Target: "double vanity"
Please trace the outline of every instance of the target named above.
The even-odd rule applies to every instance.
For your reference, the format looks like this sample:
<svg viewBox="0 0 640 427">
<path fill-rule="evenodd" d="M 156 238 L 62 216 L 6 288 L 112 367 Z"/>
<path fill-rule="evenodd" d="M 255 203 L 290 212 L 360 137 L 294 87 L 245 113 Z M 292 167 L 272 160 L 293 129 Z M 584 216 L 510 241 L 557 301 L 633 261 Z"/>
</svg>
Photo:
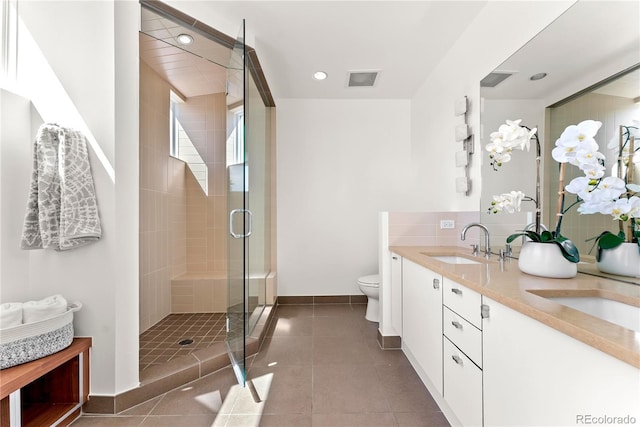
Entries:
<svg viewBox="0 0 640 427">
<path fill-rule="evenodd" d="M 434 246 L 391 246 L 391 284 L 394 293 L 402 295 L 402 349 L 452 425 L 475 426 L 560 426 L 595 424 L 635 424 L 640 422 L 640 286 L 581 273 L 571 279 L 549 279 L 520 273 L 516 259 L 478 256 L 463 248 Z"/>
</svg>

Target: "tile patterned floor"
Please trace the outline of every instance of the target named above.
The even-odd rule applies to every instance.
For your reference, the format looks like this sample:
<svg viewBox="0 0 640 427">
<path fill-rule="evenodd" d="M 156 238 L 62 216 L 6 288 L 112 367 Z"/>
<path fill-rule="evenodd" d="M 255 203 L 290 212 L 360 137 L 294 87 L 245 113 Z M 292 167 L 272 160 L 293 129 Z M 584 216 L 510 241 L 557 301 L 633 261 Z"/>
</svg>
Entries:
<svg viewBox="0 0 640 427">
<path fill-rule="evenodd" d="M 447 421 L 401 351 L 380 349 L 376 341 L 377 324 L 364 320 L 365 305 L 344 305 L 321 305 L 279 306 L 274 319 L 259 353 L 247 362 L 249 382 L 246 388 L 237 387 L 232 369 L 226 368 L 178 389 L 174 390 L 115 416 L 100 416 L 84 415 L 74 423 L 74 427 L 91 426 L 292 426 L 296 427 L 315 426 L 448 426 Z"/>
<path fill-rule="evenodd" d="M 187 355 L 196 350 L 208 347 L 214 343 L 224 341 L 226 337 L 226 313 L 187 313 L 185 314 L 173 314 L 169 315 L 140 335 L 139 366 L 140 372 L 152 366 L 162 364 L 177 357 Z M 181 346 L 180 342 L 186 339 L 193 340 L 188 344 Z"/>
</svg>

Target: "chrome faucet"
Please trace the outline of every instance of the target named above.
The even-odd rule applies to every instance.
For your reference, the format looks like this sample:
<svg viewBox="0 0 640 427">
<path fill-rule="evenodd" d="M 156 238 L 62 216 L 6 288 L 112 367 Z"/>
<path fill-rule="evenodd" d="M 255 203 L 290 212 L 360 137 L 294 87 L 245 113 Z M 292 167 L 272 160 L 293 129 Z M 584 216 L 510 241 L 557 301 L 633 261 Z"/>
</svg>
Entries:
<svg viewBox="0 0 640 427">
<path fill-rule="evenodd" d="M 487 258 L 491 254 L 490 243 L 489 231 L 487 227 L 480 223 L 471 223 L 464 226 L 461 232 L 461 240 L 464 241 L 466 237 L 466 234 L 469 228 L 475 227 L 479 227 L 484 231 L 485 235 L 485 246 L 484 251 Z"/>
</svg>

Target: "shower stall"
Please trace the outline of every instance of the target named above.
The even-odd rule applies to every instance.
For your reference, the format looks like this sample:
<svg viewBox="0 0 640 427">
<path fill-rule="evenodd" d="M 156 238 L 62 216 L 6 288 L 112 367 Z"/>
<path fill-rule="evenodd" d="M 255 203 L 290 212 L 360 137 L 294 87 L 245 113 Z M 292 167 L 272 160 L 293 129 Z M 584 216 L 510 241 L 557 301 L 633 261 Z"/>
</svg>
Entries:
<svg viewBox="0 0 640 427">
<path fill-rule="evenodd" d="M 140 371 L 145 370 L 221 341 L 225 342 L 239 382 L 244 383 L 246 340 L 266 307 L 273 302 L 274 292 L 268 288 L 273 276 L 274 255 L 272 233 L 273 184 L 271 126 L 274 105 L 253 50 L 244 44 L 244 21 L 236 40 L 159 2 L 142 0 L 140 45 Z"/>
</svg>

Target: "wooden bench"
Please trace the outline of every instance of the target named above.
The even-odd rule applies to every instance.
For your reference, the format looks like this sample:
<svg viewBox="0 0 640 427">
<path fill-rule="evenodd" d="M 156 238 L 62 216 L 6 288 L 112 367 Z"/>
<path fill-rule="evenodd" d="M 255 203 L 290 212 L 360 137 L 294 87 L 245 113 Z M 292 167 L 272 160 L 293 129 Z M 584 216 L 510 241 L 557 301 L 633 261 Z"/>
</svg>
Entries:
<svg viewBox="0 0 640 427">
<path fill-rule="evenodd" d="M 91 338 L 75 338 L 70 346 L 58 352 L 36 360 L 9 368 L 0 371 L 0 427 L 37 426 L 67 426 L 80 415 L 82 406 L 88 399 L 89 387 L 89 353 L 92 342 Z"/>
</svg>

